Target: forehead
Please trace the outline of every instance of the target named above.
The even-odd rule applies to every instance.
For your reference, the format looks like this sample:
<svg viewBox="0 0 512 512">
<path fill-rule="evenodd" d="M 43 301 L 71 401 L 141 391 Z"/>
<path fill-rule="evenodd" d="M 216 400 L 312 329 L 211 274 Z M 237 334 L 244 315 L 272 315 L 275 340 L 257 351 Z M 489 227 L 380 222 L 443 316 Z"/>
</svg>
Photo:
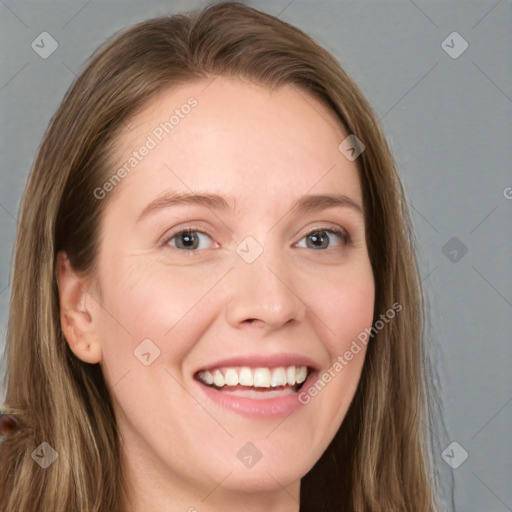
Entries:
<svg viewBox="0 0 512 512">
<path fill-rule="evenodd" d="M 334 113 L 319 100 L 301 89 L 288 85 L 272 91 L 265 87 L 233 78 L 218 77 L 199 81 L 162 91 L 126 122 L 124 129 L 114 142 L 113 169 L 124 165 L 138 149 L 149 144 L 153 147 L 139 160 L 128 178 L 118 188 L 124 187 L 128 182 L 145 189 L 153 181 L 153 192 L 170 186 L 185 191 L 207 188 L 212 191 L 225 191 L 239 197 L 241 190 L 245 190 L 249 200 L 253 191 L 265 189 L 267 196 L 282 193 L 284 188 L 304 193 L 313 188 L 312 192 L 326 191 L 335 188 L 360 200 L 361 194 L 356 163 L 348 160 L 339 150 L 339 145 L 348 136 Z"/>
</svg>

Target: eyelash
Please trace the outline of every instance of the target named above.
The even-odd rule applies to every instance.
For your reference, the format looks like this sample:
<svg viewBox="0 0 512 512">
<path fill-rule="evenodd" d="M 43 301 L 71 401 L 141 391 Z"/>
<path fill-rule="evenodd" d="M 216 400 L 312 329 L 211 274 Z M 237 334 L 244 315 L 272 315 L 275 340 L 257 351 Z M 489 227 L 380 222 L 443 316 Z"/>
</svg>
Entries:
<svg viewBox="0 0 512 512">
<path fill-rule="evenodd" d="M 324 232 L 338 236 L 341 240 L 342 246 L 348 246 L 350 243 L 350 239 L 348 233 L 344 230 L 338 227 L 333 225 L 326 227 L 314 228 L 303 236 L 301 240 L 310 236 L 315 233 Z M 173 234 L 164 241 L 164 246 L 170 246 L 176 250 L 191 253 L 196 253 L 202 250 L 200 249 L 195 249 L 189 250 L 178 248 L 173 246 L 168 242 L 179 236 L 185 234 L 198 233 L 206 235 L 211 238 L 210 234 L 202 230 L 198 227 L 190 226 Z M 328 249 L 316 249 L 319 251 L 325 251 Z"/>
</svg>

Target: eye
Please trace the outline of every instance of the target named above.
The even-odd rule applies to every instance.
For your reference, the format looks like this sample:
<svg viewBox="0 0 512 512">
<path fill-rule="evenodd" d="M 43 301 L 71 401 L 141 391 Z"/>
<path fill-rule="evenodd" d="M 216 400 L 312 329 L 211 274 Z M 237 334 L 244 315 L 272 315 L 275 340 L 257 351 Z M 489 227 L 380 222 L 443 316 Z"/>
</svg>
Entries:
<svg viewBox="0 0 512 512">
<path fill-rule="evenodd" d="M 166 243 L 174 246 L 178 249 L 193 251 L 197 249 L 208 249 L 208 243 L 206 242 L 203 243 L 203 247 L 199 247 L 201 243 L 201 238 L 210 238 L 210 236 L 200 231 L 189 228 L 179 232 L 175 234 L 166 241 Z M 171 242 L 176 239 L 175 243 Z"/>
<path fill-rule="evenodd" d="M 306 240 L 306 248 L 315 249 L 315 250 L 333 248 L 348 245 L 349 241 L 348 235 L 344 230 L 337 228 L 325 229 L 316 229 L 309 232 L 302 240 Z M 197 252 L 197 250 L 210 248 L 207 239 L 211 239 L 210 235 L 193 228 L 187 228 L 176 233 L 166 240 L 165 244 L 172 245 L 178 249 L 190 252 Z M 328 247 L 332 240 L 337 238 L 339 241 L 335 246 Z M 297 244 L 297 247 L 304 247 L 304 245 Z"/>
<path fill-rule="evenodd" d="M 306 241 L 306 248 L 311 248 L 316 250 L 321 249 L 325 249 L 329 248 L 329 243 L 331 239 L 336 237 L 341 240 L 341 244 L 339 243 L 335 246 L 344 246 L 348 245 L 349 240 L 346 232 L 342 230 L 337 228 L 331 229 L 316 229 L 307 234 L 303 239 L 310 240 L 311 242 L 309 245 Z M 296 245 L 299 247 L 305 247 L 302 245 Z M 327 235 L 330 234 L 331 236 Z"/>
</svg>

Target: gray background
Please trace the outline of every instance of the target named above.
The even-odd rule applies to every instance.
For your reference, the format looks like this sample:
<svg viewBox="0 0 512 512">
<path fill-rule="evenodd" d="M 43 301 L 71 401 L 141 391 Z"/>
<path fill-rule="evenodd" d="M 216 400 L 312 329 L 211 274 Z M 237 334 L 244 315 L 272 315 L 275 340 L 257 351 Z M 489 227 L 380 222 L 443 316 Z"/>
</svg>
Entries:
<svg viewBox="0 0 512 512">
<path fill-rule="evenodd" d="M 455 470 L 445 460 L 458 462 L 463 452 L 458 446 L 435 459 L 441 471 L 453 474 L 458 512 L 502 512 L 512 509 L 512 389 L 509 368 L 512 352 L 512 171 L 512 3 L 508 1 L 457 2 L 369 1 L 358 2 L 285 0 L 272 2 L 246 2 L 301 28 L 333 53 L 362 89 L 381 120 L 398 163 L 412 211 L 417 236 L 422 278 L 431 302 L 432 330 L 439 347 L 438 368 L 449 438 L 442 440 L 443 448 L 455 440 L 469 455 Z M 0 177 L 0 329 L 2 350 L 7 322 L 12 254 L 20 197 L 42 136 L 71 81 L 97 46 L 118 29 L 149 17 L 205 6 L 205 1 L 151 1 L 17 2 L 0 0 L 2 74 L 0 80 L 2 166 Z M 45 30 L 58 42 L 57 50 L 44 60 L 30 46 Z M 456 30 L 470 46 L 455 59 L 442 48 L 442 42 Z M 461 49 L 460 41 L 447 39 L 452 52 Z M 3 357 L 0 378 L 5 374 Z"/>
</svg>

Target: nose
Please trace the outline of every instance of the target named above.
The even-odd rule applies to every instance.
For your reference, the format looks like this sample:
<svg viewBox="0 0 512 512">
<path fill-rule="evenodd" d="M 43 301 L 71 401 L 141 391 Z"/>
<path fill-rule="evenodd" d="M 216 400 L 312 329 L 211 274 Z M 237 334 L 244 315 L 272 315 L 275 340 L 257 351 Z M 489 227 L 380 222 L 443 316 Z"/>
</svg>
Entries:
<svg viewBox="0 0 512 512">
<path fill-rule="evenodd" d="M 231 297 L 226 310 L 227 321 L 235 328 L 239 328 L 246 324 L 270 330 L 279 328 L 289 322 L 302 321 L 306 311 L 306 306 L 300 297 L 300 290 L 296 289 L 297 281 L 293 276 L 293 270 L 286 266 L 281 255 L 271 254 L 269 250 L 264 250 L 260 257 L 250 264 L 239 258 L 231 274 L 229 286 Z"/>
</svg>

